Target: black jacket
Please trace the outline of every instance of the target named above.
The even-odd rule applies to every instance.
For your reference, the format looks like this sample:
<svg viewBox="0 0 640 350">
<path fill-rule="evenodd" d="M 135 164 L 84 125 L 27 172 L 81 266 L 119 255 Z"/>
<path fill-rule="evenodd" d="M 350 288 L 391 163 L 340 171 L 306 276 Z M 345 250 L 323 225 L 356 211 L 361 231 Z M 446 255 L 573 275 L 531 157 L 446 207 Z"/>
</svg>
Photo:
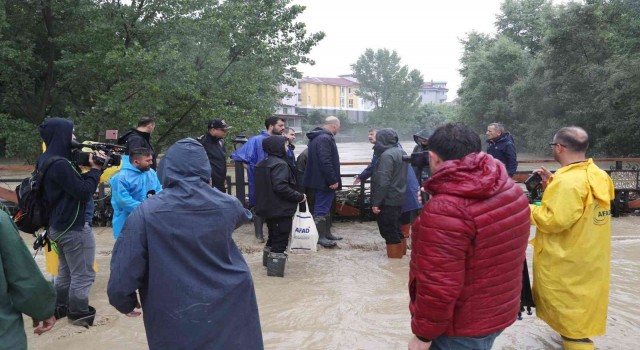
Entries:
<svg viewBox="0 0 640 350">
<path fill-rule="evenodd" d="M 92 199 L 98 185 L 101 171 L 94 168 L 84 174 L 80 174 L 79 169 L 66 160 L 58 160 L 51 165 L 44 178 L 43 185 L 43 195 L 50 212 L 49 225 L 59 232 L 68 229 L 79 229 L 84 226 L 85 220 L 86 203 Z M 44 121 L 39 127 L 39 132 L 46 146 L 46 151 L 38 161 L 38 167 L 42 166 L 46 160 L 53 156 L 59 156 L 67 159 L 71 158 L 71 142 L 73 127 L 73 122 L 60 118 L 51 118 Z"/>
<path fill-rule="evenodd" d="M 380 207 L 381 205 L 396 206 L 400 207 L 404 205 L 407 180 L 407 172 L 408 164 L 402 160 L 403 156 L 407 153 L 398 146 L 398 137 L 396 132 L 392 129 L 382 129 L 377 132 L 376 137 L 376 143 L 374 147 L 374 155 L 379 157 L 374 169 L 372 177 L 372 196 L 371 203 L 373 207 Z"/>
<path fill-rule="evenodd" d="M 298 204 L 304 197 L 302 193 L 296 191 L 296 177 L 294 171 L 289 163 L 285 160 L 287 156 L 285 150 L 285 146 L 286 138 L 282 136 L 271 136 L 264 139 L 262 143 L 263 150 L 268 154 L 267 158 L 258 163 L 255 168 L 255 193 L 256 203 L 255 210 L 258 215 L 265 218 L 282 217 L 289 217 L 294 215 Z"/>
<path fill-rule="evenodd" d="M 341 189 L 340 161 L 337 146 L 335 142 L 334 135 L 324 128 L 318 127 L 306 134 L 310 141 L 308 145 L 308 158 L 304 173 L 303 182 L 303 187 L 324 191 L 331 191 L 328 186 L 338 183 L 338 189 Z"/>
<path fill-rule="evenodd" d="M 224 143 L 224 140 L 220 138 L 214 137 L 208 133 L 199 138 L 199 140 L 205 149 L 211 168 L 211 174 L 212 186 L 225 193 L 225 183 L 227 171 L 226 164 L 226 158 L 227 160 Z"/>
<path fill-rule="evenodd" d="M 153 163 L 152 168 L 157 171 L 157 155 L 156 155 L 153 147 L 150 142 L 150 133 L 142 132 L 135 129 L 130 129 L 121 136 L 118 140 L 118 144 L 126 146 L 125 155 L 129 155 L 131 150 L 138 148 L 145 148 L 153 152 Z"/>
<path fill-rule="evenodd" d="M 504 164 L 510 178 L 516 173 L 518 164 L 517 159 L 517 154 L 511 133 L 505 132 L 495 139 L 487 141 L 489 145 L 486 152 Z"/>
</svg>

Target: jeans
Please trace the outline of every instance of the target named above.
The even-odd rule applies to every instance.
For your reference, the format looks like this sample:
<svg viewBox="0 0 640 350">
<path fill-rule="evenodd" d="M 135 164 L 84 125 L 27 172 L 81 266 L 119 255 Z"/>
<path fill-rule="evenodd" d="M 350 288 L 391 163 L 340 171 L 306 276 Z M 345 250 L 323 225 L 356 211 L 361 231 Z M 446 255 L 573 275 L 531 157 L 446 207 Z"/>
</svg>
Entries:
<svg viewBox="0 0 640 350">
<path fill-rule="evenodd" d="M 69 313 L 84 313 L 89 312 L 89 296 L 92 284 L 94 283 L 96 273 L 93 268 L 95 257 L 96 246 L 95 239 L 92 228 L 87 222 L 82 229 L 72 229 L 63 234 L 59 231 L 50 228 L 49 233 L 51 239 L 55 240 L 58 249 L 59 263 L 58 275 L 55 280 L 55 286 L 57 294 L 56 304 L 59 306 L 68 306 Z"/>
<path fill-rule="evenodd" d="M 323 191 L 317 190 L 316 194 L 313 217 L 329 216 L 335 195 L 335 190 L 327 191 Z"/>
<path fill-rule="evenodd" d="M 387 244 L 399 244 L 404 237 L 402 232 L 400 222 L 401 210 L 401 206 L 390 206 L 382 205 L 380 208 L 380 212 L 377 217 L 377 223 L 381 235 L 385 240 Z"/>
<path fill-rule="evenodd" d="M 467 337 L 441 336 L 433 340 L 430 349 L 433 350 L 489 350 L 491 349 L 496 338 L 500 335 L 502 331 L 499 331 L 488 335 L 479 337 Z"/>
<path fill-rule="evenodd" d="M 271 248 L 271 252 L 276 253 L 283 253 L 286 249 L 291 231 L 293 218 L 291 217 L 277 217 L 273 218 L 267 218 L 266 220 L 269 236 L 268 234 L 267 246 Z"/>
</svg>

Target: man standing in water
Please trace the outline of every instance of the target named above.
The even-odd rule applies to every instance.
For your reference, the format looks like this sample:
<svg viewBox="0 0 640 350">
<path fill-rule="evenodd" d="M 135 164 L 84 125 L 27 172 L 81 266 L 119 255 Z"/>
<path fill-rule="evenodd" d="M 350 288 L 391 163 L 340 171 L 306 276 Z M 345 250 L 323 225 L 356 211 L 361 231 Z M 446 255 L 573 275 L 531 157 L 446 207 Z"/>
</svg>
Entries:
<svg viewBox="0 0 640 350">
<path fill-rule="evenodd" d="M 250 271 L 240 251 L 232 239 L 232 230 L 250 220 L 251 215 L 236 198 L 210 187 L 211 171 L 206 153 L 202 145 L 194 139 L 184 139 L 171 146 L 159 165 L 158 175 L 163 186 L 163 191 L 142 203 L 128 218 L 114 248 L 107 292 L 110 304 L 123 314 L 134 317 L 141 315 L 137 308 L 142 308 L 149 349 L 238 349 L 259 350 L 264 349 L 254 286 Z"/>
<path fill-rule="evenodd" d="M 544 193 L 540 207 L 531 205 L 531 223 L 537 227 L 533 257 L 533 294 L 537 315 L 562 336 L 564 350 L 594 350 L 594 343 L 588 338 L 605 334 L 609 293 L 611 242 L 611 225 L 610 202 L 614 197 L 614 188 L 611 178 L 590 159 L 586 159 L 586 152 L 589 143 L 587 131 L 578 127 L 565 127 L 558 131 L 550 144 L 555 160 L 562 166 L 553 174 L 543 167 L 534 171 L 541 176 Z"/>
<path fill-rule="evenodd" d="M 340 161 L 336 143 L 334 137 L 340 129 L 340 120 L 334 116 L 330 116 L 325 119 L 323 126 L 314 128 L 311 132 L 306 134 L 309 139 L 308 152 L 308 157 L 303 180 L 303 186 L 315 190 L 314 218 L 319 235 L 318 243 L 322 246 L 328 248 L 336 246 L 336 240 L 341 240 L 342 238 L 331 234 L 330 227 L 330 212 L 335 196 L 335 191 L 341 188 Z"/>
<path fill-rule="evenodd" d="M 522 285 L 522 270 L 530 227 L 528 201 L 521 188 L 516 185 L 499 162 L 481 151 L 481 140 L 475 132 L 463 124 L 448 124 L 437 129 L 429 139 L 429 158 L 433 174 L 423 185 L 432 196 L 413 225 L 409 288 L 412 331 L 415 335 L 409 344 L 409 350 L 428 349 L 431 344 L 433 349 L 469 349 L 480 350 L 491 349 L 494 341 L 501 332 L 515 321 L 519 310 Z"/>
</svg>

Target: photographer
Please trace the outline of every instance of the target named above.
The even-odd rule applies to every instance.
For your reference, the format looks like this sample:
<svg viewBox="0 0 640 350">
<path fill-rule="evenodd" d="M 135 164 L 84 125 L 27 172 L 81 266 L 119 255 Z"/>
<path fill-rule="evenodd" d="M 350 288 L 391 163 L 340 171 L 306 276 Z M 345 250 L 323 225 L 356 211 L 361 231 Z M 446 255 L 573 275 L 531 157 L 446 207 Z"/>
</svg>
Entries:
<svg viewBox="0 0 640 350">
<path fill-rule="evenodd" d="M 101 167 L 95 163 L 93 158 L 89 157 L 88 162 L 91 168 L 86 174 L 81 174 L 77 164 L 72 164 L 72 140 L 75 140 L 73 123 L 67 119 L 51 118 L 39 125 L 39 132 L 46 145 L 46 151 L 38 161 L 38 167 L 42 166 L 49 158 L 58 157 L 51 165 L 43 181 L 43 199 L 47 204 L 49 212 L 48 236 L 57 251 L 59 258 L 58 276 L 54 282 L 57 293 L 56 308 L 56 319 L 68 316 L 71 323 L 86 327 L 93 324 L 95 309 L 88 305 L 90 290 L 95 278 L 93 264 L 95 257 L 95 240 L 91 226 L 87 223 L 84 216 L 87 202 L 91 200 L 99 182 Z"/>
<path fill-rule="evenodd" d="M 421 187 L 426 179 L 430 177 L 429 156 L 428 157 L 429 145 L 429 139 L 433 133 L 431 130 L 425 129 L 413 135 L 414 140 L 416 144 L 412 152 L 412 157 L 411 164 Z"/>
</svg>

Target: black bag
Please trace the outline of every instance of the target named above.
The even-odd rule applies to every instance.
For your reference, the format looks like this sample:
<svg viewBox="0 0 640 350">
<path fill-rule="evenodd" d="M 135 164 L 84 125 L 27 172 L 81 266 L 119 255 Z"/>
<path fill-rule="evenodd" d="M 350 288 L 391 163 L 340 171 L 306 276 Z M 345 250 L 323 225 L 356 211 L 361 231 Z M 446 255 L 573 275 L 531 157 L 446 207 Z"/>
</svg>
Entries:
<svg viewBox="0 0 640 350">
<path fill-rule="evenodd" d="M 18 206 L 19 210 L 14 217 L 14 221 L 19 230 L 28 233 L 35 234 L 39 229 L 48 227 L 49 222 L 49 208 L 43 197 L 42 190 L 42 185 L 46 172 L 53 163 L 58 160 L 66 160 L 65 158 L 57 156 L 53 156 L 43 164 L 41 169 L 36 168 L 30 177 L 24 179 L 21 183 L 15 190 L 18 198 Z"/>
</svg>

